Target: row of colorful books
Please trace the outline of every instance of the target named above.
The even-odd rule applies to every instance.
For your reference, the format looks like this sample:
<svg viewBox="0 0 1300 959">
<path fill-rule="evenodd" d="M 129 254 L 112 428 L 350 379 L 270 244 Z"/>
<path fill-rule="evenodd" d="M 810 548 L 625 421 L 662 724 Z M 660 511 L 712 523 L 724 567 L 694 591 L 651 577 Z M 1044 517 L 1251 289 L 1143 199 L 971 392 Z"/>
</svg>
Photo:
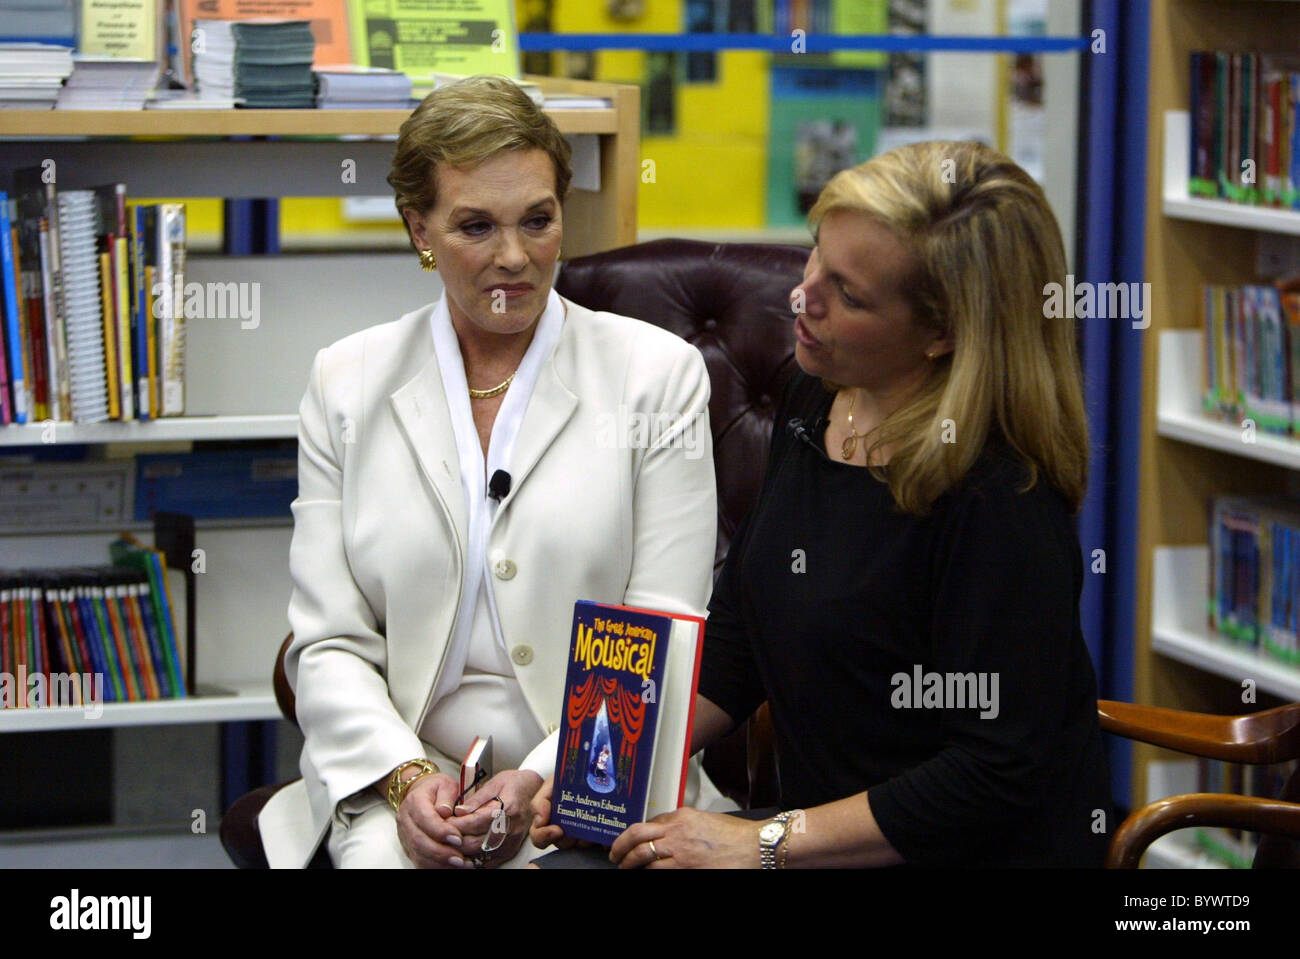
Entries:
<svg viewBox="0 0 1300 959">
<path fill-rule="evenodd" d="M 1289 281 L 1277 285 L 1203 286 L 1203 330 L 1204 334 L 1203 389 L 1204 408 L 1210 415 L 1238 424 L 1249 417 L 1261 431 L 1283 435 L 1300 435 L 1300 282 Z"/>
<path fill-rule="evenodd" d="M 183 698 L 186 692 L 164 562 L 161 553 L 121 540 L 111 545 L 112 566 L 0 571 L 0 666 L 8 676 L 44 676 L 50 689 L 56 688 L 55 675 L 101 675 L 104 702 L 120 702 Z M 26 705 L 20 697 L 6 706 Z"/>
<path fill-rule="evenodd" d="M 1236 641 L 1255 648 L 1283 662 L 1300 665 L 1300 505 L 1287 500 L 1225 496 L 1213 500 L 1209 537 L 1210 541 L 1209 624 L 1214 630 Z"/>
<path fill-rule="evenodd" d="M 186 253 L 186 211 L 183 203 L 127 203 L 125 184 L 112 184 L 85 190 L 57 190 L 52 176 L 43 167 L 15 171 L 12 195 L 0 190 L 0 424 L 68 420 L 80 423 L 178 416 L 184 414 L 185 318 L 181 293 Z"/>
<path fill-rule="evenodd" d="M 1294 761 L 1265 765 L 1243 765 L 1198 758 L 1198 776 L 1197 791 L 1202 793 L 1229 794 L 1271 799 L 1277 798 L 1298 764 Z M 1250 868 L 1260 839 L 1256 833 L 1235 829 L 1202 827 L 1195 831 L 1197 845 L 1213 859 L 1231 868 Z"/>
<path fill-rule="evenodd" d="M 1189 191 L 1192 196 L 1217 198 L 1245 204 L 1300 209 L 1300 122 L 1296 119 L 1300 104 L 1300 56 L 1200 51 L 1191 53 L 1191 119 Z"/>
</svg>

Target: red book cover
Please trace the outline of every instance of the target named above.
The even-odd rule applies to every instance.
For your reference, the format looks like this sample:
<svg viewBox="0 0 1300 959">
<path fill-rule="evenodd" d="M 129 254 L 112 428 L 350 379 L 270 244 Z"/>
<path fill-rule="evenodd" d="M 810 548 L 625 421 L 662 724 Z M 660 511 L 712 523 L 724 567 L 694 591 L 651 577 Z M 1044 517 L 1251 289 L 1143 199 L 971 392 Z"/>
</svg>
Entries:
<svg viewBox="0 0 1300 959">
<path fill-rule="evenodd" d="M 103 586 L 106 617 L 114 646 L 117 652 L 129 701 L 138 701 L 144 698 L 140 687 L 137 683 L 138 666 L 135 662 L 133 652 L 128 650 L 128 640 L 119 615 L 118 605 L 113 586 Z"/>
<path fill-rule="evenodd" d="M 161 699 L 162 695 L 157 676 L 157 666 L 153 662 L 149 651 L 147 634 L 140 616 L 134 592 L 129 591 L 122 604 L 129 629 L 129 634 L 137 652 L 137 657 L 141 667 L 142 678 L 148 699 Z"/>
<path fill-rule="evenodd" d="M 82 672 L 78 658 L 75 654 L 65 621 L 65 616 L 57 587 L 52 587 L 45 590 L 46 606 L 48 613 L 48 628 L 52 633 L 61 651 L 64 670 L 70 673 L 78 673 Z"/>
<path fill-rule="evenodd" d="M 36 637 L 36 647 L 38 651 L 40 671 L 44 674 L 47 682 L 47 690 L 52 689 L 49 683 L 54 670 L 51 663 L 49 638 L 46 626 L 44 592 L 38 584 L 31 586 L 31 604 Z"/>
</svg>

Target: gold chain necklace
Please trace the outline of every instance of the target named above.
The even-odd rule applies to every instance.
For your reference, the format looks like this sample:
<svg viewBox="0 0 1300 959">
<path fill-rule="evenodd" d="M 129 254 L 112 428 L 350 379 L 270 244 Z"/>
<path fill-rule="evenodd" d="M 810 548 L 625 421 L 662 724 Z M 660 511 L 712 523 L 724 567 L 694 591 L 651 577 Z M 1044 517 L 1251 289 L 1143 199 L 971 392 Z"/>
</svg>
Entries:
<svg viewBox="0 0 1300 959">
<path fill-rule="evenodd" d="M 856 392 L 851 397 L 847 417 L 847 421 L 850 435 L 843 440 L 841 447 L 842 458 L 846 461 L 851 460 L 856 452 L 858 440 L 865 438 L 867 434 L 858 434 L 855 429 L 853 418 L 853 407 L 856 400 Z"/>
<path fill-rule="evenodd" d="M 486 390 L 477 390 L 470 387 L 468 391 L 471 399 L 484 399 L 493 397 L 502 393 L 508 389 L 513 381 L 517 372 L 516 369 L 507 379 L 497 386 Z"/>
</svg>

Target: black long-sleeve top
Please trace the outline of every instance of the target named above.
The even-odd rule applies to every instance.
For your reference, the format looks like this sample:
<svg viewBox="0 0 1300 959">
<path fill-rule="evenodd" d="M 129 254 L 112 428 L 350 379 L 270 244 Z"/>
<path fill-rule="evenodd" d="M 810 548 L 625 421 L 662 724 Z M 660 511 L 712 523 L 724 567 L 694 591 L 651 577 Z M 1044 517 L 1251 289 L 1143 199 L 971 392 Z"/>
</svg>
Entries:
<svg viewBox="0 0 1300 959">
<path fill-rule="evenodd" d="M 772 712 L 782 808 L 813 807 L 865 791 L 879 829 L 908 864 L 919 865 L 1101 866 L 1112 827 L 1107 767 L 1097 717 L 1095 675 L 1079 624 L 1083 563 L 1073 520 L 1064 499 L 1042 479 L 1021 494 L 1028 474 L 1006 445 L 991 439 L 968 476 L 921 518 L 897 510 L 887 486 L 866 470 L 827 458 L 822 437 L 832 397 L 817 380 L 796 372 L 778 415 L 763 489 L 732 548 L 710 604 L 699 690 L 738 723 L 767 699 Z M 802 436 L 788 424 L 795 417 L 803 422 Z"/>
</svg>

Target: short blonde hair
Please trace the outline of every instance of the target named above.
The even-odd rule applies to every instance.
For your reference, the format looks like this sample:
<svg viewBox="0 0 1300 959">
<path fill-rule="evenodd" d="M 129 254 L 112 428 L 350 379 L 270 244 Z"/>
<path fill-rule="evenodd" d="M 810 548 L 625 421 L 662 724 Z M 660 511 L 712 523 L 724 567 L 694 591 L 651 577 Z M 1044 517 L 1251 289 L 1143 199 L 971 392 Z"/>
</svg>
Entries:
<svg viewBox="0 0 1300 959">
<path fill-rule="evenodd" d="M 480 75 L 453 82 L 430 93 L 402 125 L 387 182 L 395 189 L 395 205 L 405 224 L 404 210 L 411 209 L 424 214 L 435 205 L 437 197 L 436 168 L 440 162 L 459 168 L 471 167 L 502 151 L 540 149 L 550 157 L 554 168 L 556 197 L 563 201 L 572 179 L 571 147 L 552 119 L 528 97 L 519 85 L 502 76 Z"/>
<path fill-rule="evenodd" d="M 967 474 L 991 434 L 1000 435 L 1024 460 L 1031 488 L 1041 474 L 1078 511 L 1086 490 L 1089 453 L 1088 431 L 1073 321 L 1046 316 L 1045 285 L 1066 282 L 1066 262 L 1059 226 L 1040 186 L 1008 157 L 976 142 L 933 142 L 905 145 L 834 176 L 808 215 L 814 234 L 824 215 L 839 209 L 864 214 L 889 229 L 912 255 L 914 275 L 899 280 L 916 322 L 953 335 L 954 351 L 932 363 L 929 379 L 914 397 L 873 431 L 872 446 L 893 446 L 885 479 L 900 509 L 920 515 Z M 943 427 L 955 428 L 955 443 Z"/>
</svg>

